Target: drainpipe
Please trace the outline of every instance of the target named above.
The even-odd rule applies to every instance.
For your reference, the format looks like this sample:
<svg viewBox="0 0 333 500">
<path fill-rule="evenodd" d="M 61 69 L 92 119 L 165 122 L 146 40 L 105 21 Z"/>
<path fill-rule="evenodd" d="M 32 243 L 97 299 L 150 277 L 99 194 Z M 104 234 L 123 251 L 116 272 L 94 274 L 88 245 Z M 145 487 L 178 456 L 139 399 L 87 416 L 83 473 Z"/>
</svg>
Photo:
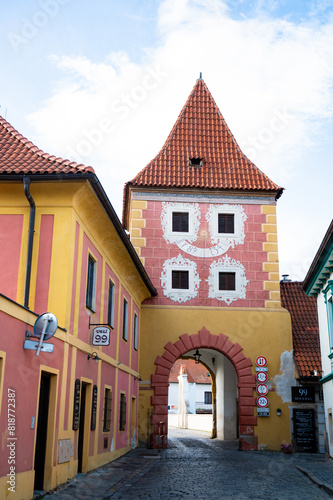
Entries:
<svg viewBox="0 0 333 500">
<path fill-rule="evenodd" d="M 30 279 L 31 277 L 31 267 L 33 244 L 34 229 L 35 217 L 35 203 L 30 192 L 29 187 L 31 181 L 29 177 L 23 177 L 24 188 L 24 192 L 27 199 L 30 205 L 30 217 L 29 221 L 28 244 L 27 254 L 26 275 L 25 280 L 24 303 L 24 307 L 29 308 Z"/>
</svg>

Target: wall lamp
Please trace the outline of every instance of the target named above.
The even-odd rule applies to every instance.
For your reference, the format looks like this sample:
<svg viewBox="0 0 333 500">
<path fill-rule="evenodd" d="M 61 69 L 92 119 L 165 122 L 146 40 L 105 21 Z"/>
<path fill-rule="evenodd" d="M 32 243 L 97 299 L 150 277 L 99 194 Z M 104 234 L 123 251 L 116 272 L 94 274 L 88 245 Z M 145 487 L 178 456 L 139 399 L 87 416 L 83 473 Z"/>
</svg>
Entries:
<svg viewBox="0 0 333 500">
<path fill-rule="evenodd" d="M 276 411 L 277 415 L 277 416 L 281 416 L 282 412 L 283 411 L 279 408 L 278 407 Z"/>
<path fill-rule="evenodd" d="M 92 352 L 94 353 L 88 354 L 87 358 L 88 360 L 92 359 L 95 360 L 96 364 L 101 358 L 98 357 L 97 352 Z"/>
<path fill-rule="evenodd" d="M 201 355 L 198 349 L 197 349 L 194 355 L 195 363 L 198 364 L 199 364 Z"/>
</svg>

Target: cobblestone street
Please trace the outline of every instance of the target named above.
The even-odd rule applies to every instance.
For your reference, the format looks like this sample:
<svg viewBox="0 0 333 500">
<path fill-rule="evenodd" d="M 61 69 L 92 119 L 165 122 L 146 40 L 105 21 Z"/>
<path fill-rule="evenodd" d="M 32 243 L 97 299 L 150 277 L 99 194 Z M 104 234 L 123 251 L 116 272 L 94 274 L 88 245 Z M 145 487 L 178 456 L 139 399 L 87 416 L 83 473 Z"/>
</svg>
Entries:
<svg viewBox="0 0 333 500">
<path fill-rule="evenodd" d="M 169 448 L 159 453 L 154 450 L 148 450 L 141 448 L 132 451 L 123 457 L 107 465 L 85 475 L 81 474 L 57 491 L 46 494 L 42 500 L 73 499 L 97 499 L 101 500 L 114 499 L 175 499 L 179 498 L 192 499 L 288 499 L 310 500 L 332 498 L 333 494 L 333 462 L 318 454 L 296 454 L 288 455 L 270 452 L 246 452 L 238 450 L 238 442 L 228 442 L 210 439 L 208 433 L 169 429 Z"/>
</svg>

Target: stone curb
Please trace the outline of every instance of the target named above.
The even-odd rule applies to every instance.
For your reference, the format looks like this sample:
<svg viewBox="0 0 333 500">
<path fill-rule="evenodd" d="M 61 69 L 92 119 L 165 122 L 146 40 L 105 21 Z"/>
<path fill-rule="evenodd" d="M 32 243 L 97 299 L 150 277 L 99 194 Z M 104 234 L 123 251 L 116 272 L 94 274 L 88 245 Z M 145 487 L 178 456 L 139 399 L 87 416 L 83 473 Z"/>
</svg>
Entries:
<svg viewBox="0 0 333 500">
<path fill-rule="evenodd" d="M 333 487 L 329 484 L 322 481 L 314 474 L 298 466 L 296 466 L 296 470 L 297 469 L 306 476 L 315 484 L 320 488 L 321 488 L 327 493 L 331 496 L 333 496 Z"/>
</svg>

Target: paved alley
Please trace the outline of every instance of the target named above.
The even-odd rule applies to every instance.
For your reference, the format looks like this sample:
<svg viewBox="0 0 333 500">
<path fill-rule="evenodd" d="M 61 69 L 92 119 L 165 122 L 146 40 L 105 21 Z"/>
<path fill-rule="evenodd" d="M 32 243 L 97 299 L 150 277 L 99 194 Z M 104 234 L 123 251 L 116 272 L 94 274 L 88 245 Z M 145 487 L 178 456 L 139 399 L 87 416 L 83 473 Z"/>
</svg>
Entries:
<svg viewBox="0 0 333 500">
<path fill-rule="evenodd" d="M 208 433 L 169 429 L 169 448 L 160 452 L 139 448 L 109 464 L 85 475 L 80 474 L 70 482 L 54 491 L 43 496 L 43 500 L 92 499 L 104 500 L 111 499 L 219 499 L 235 499 L 240 500 L 255 499 L 276 500 L 274 499 L 303 500 L 325 499 L 333 497 L 333 462 L 318 454 L 299 454 L 285 455 L 281 453 L 265 452 L 246 452 L 238 450 L 238 442 L 228 442 L 210 439 Z"/>
</svg>

